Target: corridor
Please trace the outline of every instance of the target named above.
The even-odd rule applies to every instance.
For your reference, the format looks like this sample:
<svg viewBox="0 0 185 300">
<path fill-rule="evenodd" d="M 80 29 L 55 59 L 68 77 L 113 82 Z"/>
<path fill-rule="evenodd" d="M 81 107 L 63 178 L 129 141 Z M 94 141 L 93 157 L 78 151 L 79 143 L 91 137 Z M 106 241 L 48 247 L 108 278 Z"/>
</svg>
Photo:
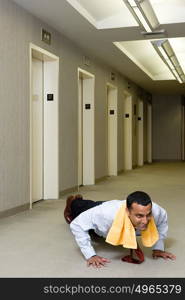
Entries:
<svg viewBox="0 0 185 300">
<path fill-rule="evenodd" d="M 73 193 L 81 193 L 85 199 L 100 200 L 125 199 L 129 193 L 137 190 L 141 190 L 147 192 L 151 196 L 152 200 L 162 206 L 167 210 L 169 227 L 168 236 L 165 243 L 167 251 L 174 253 L 177 257 L 176 261 L 164 260 L 160 259 L 153 261 L 150 248 L 144 248 L 145 257 L 145 261 L 142 265 L 137 265 L 122 263 L 120 259 L 123 255 L 127 254 L 127 250 L 120 246 L 115 247 L 108 244 L 101 238 L 93 240 L 93 245 L 99 255 L 110 259 L 111 263 L 104 268 L 98 269 L 88 268 L 85 261 L 80 252 L 71 233 L 68 225 L 63 218 L 63 212 L 67 195 L 58 200 L 49 200 L 37 202 L 32 209 L 6 218 L 1 219 L 0 236 L 1 251 L 0 262 L 0 277 L 57 277 L 66 278 L 76 277 L 80 278 L 87 277 L 113 277 L 117 278 L 144 277 L 144 278 L 155 277 L 159 278 L 164 277 L 185 277 L 185 253 L 181 250 L 185 248 L 184 233 L 185 188 L 184 184 L 185 170 L 183 162 L 154 162 L 156 163 L 145 165 L 144 167 L 125 172 L 116 177 L 109 177 L 93 186 L 85 186 Z"/>
</svg>

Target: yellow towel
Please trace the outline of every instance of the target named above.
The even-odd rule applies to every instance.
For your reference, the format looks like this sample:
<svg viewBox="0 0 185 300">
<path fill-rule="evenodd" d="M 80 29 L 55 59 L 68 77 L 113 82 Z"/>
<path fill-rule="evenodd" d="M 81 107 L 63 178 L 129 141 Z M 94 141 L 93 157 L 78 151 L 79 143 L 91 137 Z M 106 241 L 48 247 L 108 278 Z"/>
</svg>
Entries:
<svg viewBox="0 0 185 300">
<path fill-rule="evenodd" d="M 126 248 L 137 249 L 137 246 L 136 235 L 134 227 L 131 222 L 126 211 L 126 204 L 123 204 L 120 208 L 115 218 L 106 238 L 106 242 L 111 244 L 114 245 L 122 245 Z M 141 232 L 141 236 L 142 242 L 144 246 L 149 247 L 153 246 L 157 241 L 159 239 L 159 235 L 157 230 L 153 216 L 150 220 L 146 230 L 142 231 Z"/>
</svg>

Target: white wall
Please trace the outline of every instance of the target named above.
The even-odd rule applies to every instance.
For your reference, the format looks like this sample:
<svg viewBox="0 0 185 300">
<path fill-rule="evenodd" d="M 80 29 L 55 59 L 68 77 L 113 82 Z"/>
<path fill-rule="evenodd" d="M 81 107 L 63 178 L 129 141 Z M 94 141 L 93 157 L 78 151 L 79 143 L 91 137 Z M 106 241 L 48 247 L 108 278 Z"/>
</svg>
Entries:
<svg viewBox="0 0 185 300">
<path fill-rule="evenodd" d="M 97 61 L 93 60 L 89 55 L 77 47 L 69 40 L 9 0 L 0 0 L 0 34 L 1 38 L 0 49 L 0 63 L 1 67 L 0 80 L 0 100 L 1 104 L 0 115 L 0 212 L 23 205 L 29 202 L 29 44 L 30 42 L 60 57 L 60 76 L 59 83 L 60 87 L 59 96 L 59 179 L 60 191 L 77 186 L 78 171 L 77 166 L 78 159 L 77 154 L 77 135 L 78 88 L 77 71 L 78 67 L 85 69 L 95 75 L 95 177 L 100 178 L 107 175 L 107 123 L 106 110 L 107 106 L 106 87 L 106 82 L 111 82 L 110 75 L 113 70 Z M 128 81 L 117 73 L 116 80 L 111 83 L 118 86 L 118 109 L 122 105 L 124 89 L 128 89 Z M 123 165 L 122 132 L 122 115 L 119 115 L 118 126 L 118 169 L 121 170 Z M 42 42 L 40 38 L 42 26 L 51 32 L 52 36 L 52 43 L 50 46 Z M 90 67 L 85 66 L 83 59 L 84 55 L 88 55 L 91 63 Z M 131 83 L 130 86 L 130 91 L 136 98 L 137 86 Z"/>
<path fill-rule="evenodd" d="M 181 99 L 180 95 L 174 96 L 155 95 L 152 102 L 153 112 L 153 125 L 152 123 L 153 131 L 153 143 L 152 141 L 153 147 L 153 160 L 181 160 Z"/>
</svg>

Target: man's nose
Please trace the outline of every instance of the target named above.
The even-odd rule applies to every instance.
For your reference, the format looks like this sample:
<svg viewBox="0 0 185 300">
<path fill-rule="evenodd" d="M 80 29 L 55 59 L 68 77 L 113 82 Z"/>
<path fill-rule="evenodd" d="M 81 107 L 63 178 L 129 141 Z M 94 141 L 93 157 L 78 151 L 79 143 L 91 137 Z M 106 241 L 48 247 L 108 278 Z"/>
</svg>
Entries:
<svg viewBox="0 0 185 300">
<path fill-rule="evenodd" d="M 147 224 L 148 223 L 148 219 L 145 215 L 145 217 L 143 217 L 142 222 L 143 224 Z"/>
</svg>

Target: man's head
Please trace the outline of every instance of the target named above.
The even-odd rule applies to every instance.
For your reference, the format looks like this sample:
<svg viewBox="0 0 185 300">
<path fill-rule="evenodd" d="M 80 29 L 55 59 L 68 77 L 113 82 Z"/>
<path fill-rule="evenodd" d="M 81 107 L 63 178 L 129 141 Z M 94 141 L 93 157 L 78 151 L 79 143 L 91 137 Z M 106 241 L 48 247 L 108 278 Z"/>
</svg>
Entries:
<svg viewBox="0 0 185 300">
<path fill-rule="evenodd" d="M 135 192 L 134 192 L 129 195 L 128 196 L 126 201 L 127 207 L 126 209 L 129 217 L 132 223 L 135 228 L 141 230 L 145 230 L 147 227 L 150 220 L 152 216 L 152 203 L 151 199 L 147 193 L 141 191 L 137 191 Z"/>
</svg>

